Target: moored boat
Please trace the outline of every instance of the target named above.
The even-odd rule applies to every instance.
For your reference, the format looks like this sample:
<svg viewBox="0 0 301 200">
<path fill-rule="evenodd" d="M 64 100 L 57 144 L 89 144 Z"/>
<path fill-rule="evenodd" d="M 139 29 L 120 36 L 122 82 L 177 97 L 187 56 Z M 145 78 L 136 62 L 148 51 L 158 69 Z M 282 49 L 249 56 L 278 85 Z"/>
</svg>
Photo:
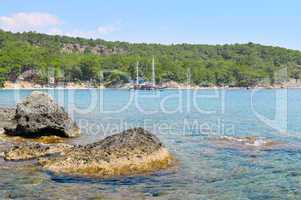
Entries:
<svg viewBox="0 0 301 200">
<path fill-rule="evenodd" d="M 161 90 L 167 88 L 165 87 L 161 87 L 157 85 L 156 86 L 155 73 L 155 59 L 153 56 L 152 63 L 152 83 L 145 83 L 141 84 L 139 81 L 139 62 L 137 62 L 136 69 L 136 83 L 133 88 L 135 90 Z"/>
</svg>

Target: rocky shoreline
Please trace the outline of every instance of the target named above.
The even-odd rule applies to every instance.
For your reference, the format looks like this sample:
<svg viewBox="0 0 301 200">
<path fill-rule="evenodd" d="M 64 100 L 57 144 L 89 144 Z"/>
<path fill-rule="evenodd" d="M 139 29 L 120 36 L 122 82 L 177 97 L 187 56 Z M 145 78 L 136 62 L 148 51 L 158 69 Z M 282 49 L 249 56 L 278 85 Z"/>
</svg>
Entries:
<svg viewBox="0 0 301 200">
<path fill-rule="evenodd" d="M 80 133 L 79 129 L 75 123 L 70 119 L 65 111 L 55 103 L 51 97 L 44 93 L 38 92 L 34 92 L 22 102 L 17 105 L 16 109 L 10 109 L 4 108 L 0 109 L 0 141 L 8 144 L 6 149 L 0 154 L 6 161 L 14 161 L 37 160 L 39 165 L 45 170 L 50 171 L 55 173 L 82 176 L 90 176 L 104 178 L 119 176 L 126 176 L 157 171 L 171 167 L 175 160 L 155 135 L 141 128 L 134 128 L 106 138 L 100 141 L 85 146 L 68 144 L 63 142 L 66 138 L 79 137 Z"/>
</svg>

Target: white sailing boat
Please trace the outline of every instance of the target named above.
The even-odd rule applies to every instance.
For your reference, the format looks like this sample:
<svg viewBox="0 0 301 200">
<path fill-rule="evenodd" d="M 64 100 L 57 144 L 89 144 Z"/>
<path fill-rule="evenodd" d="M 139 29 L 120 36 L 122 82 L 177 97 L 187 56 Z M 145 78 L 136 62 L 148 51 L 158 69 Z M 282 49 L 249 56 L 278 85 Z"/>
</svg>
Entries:
<svg viewBox="0 0 301 200">
<path fill-rule="evenodd" d="M 137 62 L 136 67 L 136 84 L 134 85 L 134 89 L 137 90 L 148 90 L 165 89 L 160 87 L 159 88 L 156 84 L 155 73 L 155 58 L 153 55 L 152 62 L 152 81 L 151 83 L 147 83 L 141 84 L 139 82 L 139 62 Z"/>
</svg>

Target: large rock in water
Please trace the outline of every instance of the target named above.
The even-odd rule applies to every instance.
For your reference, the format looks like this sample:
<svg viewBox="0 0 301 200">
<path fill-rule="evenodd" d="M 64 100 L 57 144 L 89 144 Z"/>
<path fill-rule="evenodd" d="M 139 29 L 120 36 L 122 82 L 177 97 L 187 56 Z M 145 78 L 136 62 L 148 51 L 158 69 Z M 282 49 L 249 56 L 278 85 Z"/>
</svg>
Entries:
<svg viewBox="0 0 301 200">
<path fill-rule="evenodd" d="M 45 93 L 39 92 L 33 92 L 30 96 L 26 98 L 22 103 L 17 104 L 17 106 L 14 120 L 16 124 L 14 128 L 10 127 L 6 128 L 6 132 L 11 135 L 15 135 L 27 137 L 38 137 L 48 135 L 55 135 L 63 137 L 76 137 L 80 135 L 80 130 L 76 124 L 72 120 L 64 110 L 64 109 L 54 102 L 52 98 Z"/>
<path fill-rule="evenodd" d="M 45 168 L 55 173 L 64 173 L 73 175 L 88 176 L 103 177 L 124 176 L 145 173 L 167 168 L 173 164 L 174 160 L 170 153 L 164 148 L 158 138 L 142 128 L 137 128 L 128 130 L 119 134 L 108 137 L 98 142 L 89 145 L 74 147 L 72 151 L 68 151 L 63 155 L 59 157 L 49 157 L 40 159 L 40 164 Z"/>
</svg>

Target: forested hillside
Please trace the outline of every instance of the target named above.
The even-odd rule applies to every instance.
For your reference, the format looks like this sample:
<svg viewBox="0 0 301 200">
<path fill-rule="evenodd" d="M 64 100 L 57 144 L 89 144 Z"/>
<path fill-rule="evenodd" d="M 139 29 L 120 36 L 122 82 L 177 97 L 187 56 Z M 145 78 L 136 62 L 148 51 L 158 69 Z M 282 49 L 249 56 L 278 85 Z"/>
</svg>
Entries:
<svg viewBox="0 0 301 200">
<path fill-rule="evenodd" d="M 247 86 L 254 84 L 259 80 L 266 77 L 272 82 L 274 81 L 273 74 L 278 70 L 287 66 L 290 78 L 300 79 L 301 73 L 301 52 L 283 48 L 264 46 L 257 44 L 250 43 L 246 44 L 222 45 L 199 45 L 183 44 L 171 45 L 149 44 L 134 44 L 123 42 L 110 42 L 102 40 L 92 40 L 80 38 L 75 38 L 63 36 L 52 36 L 32 32 L 26 33 L 16 33 L 5 32 L 0 30 L 0 83 L 9 80 L 14 81 L 18 75 L 25 71 L 30 69 L 38 71 L 39 75 L 34 81 L 41 83 L 47 83 L 48 79 L 47 72 L 53 68 L 55 80 L 80 81 L 99 80 L 103 81 L 122 80 L 126 81 L 129 76 L 131 80 L 135 78 L 135 65 L 138 60 L 140 64 L 141 75 L 146 79 L 151 79 L 151 66 L 152 58 L 154 55 L 156 62 L 156 78 L 158 82 L 170 81 L 185 82 L 187 78 L 187 71 L 190 71 L 192 82 L 198 85 L 206 85 L 210 84 L 219 85 L 224 85 Z M 99 76 L 106 73 L 105 77 Z"/>
</svg>

